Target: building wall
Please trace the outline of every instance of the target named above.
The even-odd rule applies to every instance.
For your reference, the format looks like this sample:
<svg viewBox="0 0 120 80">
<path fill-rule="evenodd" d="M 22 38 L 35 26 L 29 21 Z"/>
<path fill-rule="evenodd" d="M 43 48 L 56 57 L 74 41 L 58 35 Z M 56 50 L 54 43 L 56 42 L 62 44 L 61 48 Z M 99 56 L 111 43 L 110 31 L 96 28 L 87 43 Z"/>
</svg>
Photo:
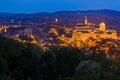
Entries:
<svg viewBox="0 0 120 80">
<path fill-rule="evenodd" d="M 117 39 L 117 31 L 115 30 L 107 30 L 105 24 L 106 23 L 101 23 L 100 26 L 100 28 L 96 28 L 93 30 L 89 30 L 89 27 L 88 29 L 86 28 L 76 28 L 73 32 L 72 37 L 74 40 L 81 41 L 79 40 L 85 41 L 89 39 L 89 38 L 100 39 L 102 38 L 107 39 L 105 38 Z"/>
</svg>

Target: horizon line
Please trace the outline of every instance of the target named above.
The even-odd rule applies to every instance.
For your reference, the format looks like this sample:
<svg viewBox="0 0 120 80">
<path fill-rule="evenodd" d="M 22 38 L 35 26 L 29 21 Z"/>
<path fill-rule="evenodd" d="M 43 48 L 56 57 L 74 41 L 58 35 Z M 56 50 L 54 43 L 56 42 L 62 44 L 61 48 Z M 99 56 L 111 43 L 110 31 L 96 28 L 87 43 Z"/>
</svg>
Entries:
<svg viewBox="0 0 120 80">
<path fill-rule="evenodd" d="M 10 12 L 4 11 L 0 11 L 0 13 L 4 13 L 17 14 L 30 14 L 43 13 L 52 13 L 64 11 L 69 11 L 67 12 L 72 11 L 90 11 L 103 10 L 109 10 L 116 11 L 120 11 L 120 10 L 110 9 L 88 9 L 86 10 L 62 10 L 50 11 L 42 11 L 30 12 Z"/>
</svg>

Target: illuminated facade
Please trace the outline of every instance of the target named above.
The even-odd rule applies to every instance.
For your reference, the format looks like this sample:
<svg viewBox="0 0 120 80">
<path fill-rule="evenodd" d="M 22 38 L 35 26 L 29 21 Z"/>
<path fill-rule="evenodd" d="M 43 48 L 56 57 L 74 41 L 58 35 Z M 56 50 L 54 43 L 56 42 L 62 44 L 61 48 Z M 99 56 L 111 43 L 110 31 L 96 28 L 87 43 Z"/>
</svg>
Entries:
<svg viewBox="0 0 120 80">
<path fill-rule="evenodd" d="M 0 33 L 2 31 L 7 32 L 7 29 L 10 27 L 6 26 L 0 26 Z"/>
<path fill-rule="evenodd" d="M 101 22 L 103 23 L 100 23 L 99 28 L 89 27 L 75 27 L 75 28 L 72 35 L 72 39 L 76 40 L 77 41 L 82 41 L 80 40 L 85 41 L 91 38 L 96 39 L 102 39 L 100 38 L 107 39 L 105 38 L 116 39 L 117 41 L 117 31 L 116 30 L 112 30 L 106 29 L 106 27 L 105 23 Z"/>
<path fill-rule="evenodd" d="M 87 17 L 85 17 L 84 25 L 83 23 L 81 27 L 81 24 L 80 26 L 76 25 L 73 30 L 73 27 L 72 30 L 71 37 L 68 37 L 65 35 L 60 36 L 59 39 L 62 41 L 64 41 L 64 43 L 59 45 L 64 46 L 71 46 L 81 48 L 85 46 L 92 47 L 90 46 L 95 46 L 97 45 L 97 41 L 101 41 L 103 39 L 111 39 L 118 40 L 118 37 L 117 32 L 118 31 L 114 30 L 107 29 L 106 24 L 103 22 L 102 21 L 96 29 L 96 25 L 93 24 L 95 23 L 90 23 L 87 19 Z M 67 33 L 66 29 L 65 32 Z M 70 30 L 69 28 L 68 31 Z M 68 33 L 70 34 L 69 31 Z"/>
</svg>

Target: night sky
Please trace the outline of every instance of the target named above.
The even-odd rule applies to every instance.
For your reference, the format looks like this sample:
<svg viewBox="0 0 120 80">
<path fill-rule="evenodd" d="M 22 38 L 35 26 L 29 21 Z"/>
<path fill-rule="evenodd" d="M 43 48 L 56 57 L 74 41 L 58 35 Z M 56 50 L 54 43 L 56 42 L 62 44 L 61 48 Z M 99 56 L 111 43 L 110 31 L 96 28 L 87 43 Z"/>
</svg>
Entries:
<svg viewBox="0 0 120 80">
<path fill-rule="evenodd" d="M 120 12 L 120 0 L 0 0 L 0 12 L 5 12 L 20 13 L 29 13 L 44 12 L 52 12 L 57 11 L 70 10 L 74 11 L 75 10 L 91 10 L 104 9 L 108 9 L 119 10 Z"/>
</svg>

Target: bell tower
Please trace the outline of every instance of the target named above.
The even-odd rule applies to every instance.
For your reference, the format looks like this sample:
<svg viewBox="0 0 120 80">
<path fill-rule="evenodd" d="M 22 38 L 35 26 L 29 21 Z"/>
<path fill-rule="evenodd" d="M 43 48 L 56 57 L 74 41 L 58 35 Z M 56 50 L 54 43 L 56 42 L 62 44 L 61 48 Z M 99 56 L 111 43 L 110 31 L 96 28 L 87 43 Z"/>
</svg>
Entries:
<svg viewBox="0 0 120 80">
<path fill-rule="evenodd" d="M 87 25 L 88 25 L 88 20 L 86 15 L 85 18 L 84 24 Z"/>
</svg>

